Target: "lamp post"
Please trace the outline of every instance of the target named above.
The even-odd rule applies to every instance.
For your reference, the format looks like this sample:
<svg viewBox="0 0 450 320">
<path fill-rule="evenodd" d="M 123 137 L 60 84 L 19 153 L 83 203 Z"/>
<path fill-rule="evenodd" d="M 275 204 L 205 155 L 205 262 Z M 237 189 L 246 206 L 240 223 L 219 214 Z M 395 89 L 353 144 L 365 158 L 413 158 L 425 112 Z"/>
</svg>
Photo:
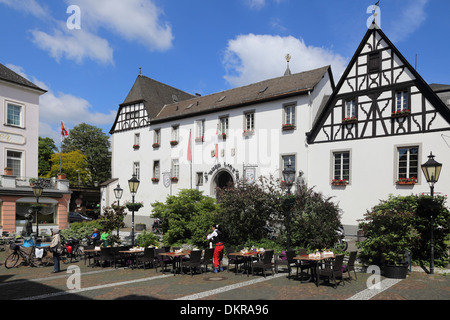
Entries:
<svg viewBox="0 0 450 320">
<path fill-rule="evenodd" d="M 434 160 L 434 156 L 431 152 L 428 160 L 425 164 L 421 165 L 422 171 L 425 176 L 426 180 L 430 186 L 430 193 L 433 198 L 434 196 L 434 184 L 438 181 L 440 173 L 442 168 L 442 164 Z M 431 228 L 430 239 L 430 274 L 434 274 L 434 241 L 433 228 L 434 230 L 433 221 L 434 217 L 432 212 L 430 215 Z"/>
<path fill-rule="evenodd" d="M 120 200 L 122 196 L 123 192 L 123 190 L 120 186 L 120 184 L 119 183 L 115 189 L 114 188 L 114 193 L 117 200 L 117 205 L 120 206 Z M 117 235 L 119 238 L 120 232 L 120 227 L 118 227 L 117 230 Z"/>
<path fill-rule="evenodd" d="M 39 234 L 39 224 L 38 220 L 39 204 L 39 197 L 41 197 L 43 191 L 43 187 L 39 185 L 36 185 L 32 187 L 34 196 L 36 197 L 36 204 L 37 202 L 36 210 L 36 239 L 38 238 Z"/>
<path fill-rule="evenodd" d="M 295 178 L 295 171 L 296 170 L 291 167 L 291 163 L 289 161 L 289 163 L 286 167 L 282 172 L 284 181 L 287 188 L 287 195 L 288 197 L 285 202 L 288 208 L 287 217 L 287 250 L 290 250 L 290 215 L 291 207 L 294 201 L 294 199 L 290 199 L 291 191 L 290 191 L 294 182 Z"/>
<path fill-rule="evenodd" d="M 121 204 L 119 202 L 122 196 L 123 192 L 123 190 L 120 186 L 120 185 L 119 183 L 115 189 L 114 188 L 114 193 L 117 200 L 118 206 Z"/>
<path fill-rule="evenodd" d="M 129 181 L 128 179 L 129 188 L 132 196 L 132 203 L 134 204 L 135 200 L 135 195 L 138 189 L 140 183 L 135 174 L 134 173 L 132 177 Z M 132 246 L 134 246 L 134 205 L 132 207 L 132 235 L 131 233 L 132 239 Z"/>
</svg>

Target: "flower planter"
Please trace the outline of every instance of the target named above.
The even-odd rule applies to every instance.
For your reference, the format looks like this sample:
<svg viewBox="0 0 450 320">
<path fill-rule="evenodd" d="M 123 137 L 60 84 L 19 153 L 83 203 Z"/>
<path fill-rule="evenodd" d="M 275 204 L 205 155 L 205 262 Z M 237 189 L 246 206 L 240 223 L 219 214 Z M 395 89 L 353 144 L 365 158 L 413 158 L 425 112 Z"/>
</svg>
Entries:
<svg viewBox="0 0 450 320">
<path fill-rule="evenodd" d="M 60 173 L 57 175 L 57 179 L 60 180 L 65 180 L 66 178 L 66 174 L 62 173 Z"/>
<path fill-rule="evenodd" d="M 414 185 L 417 183 L 414 181 L 397 181 L 397 183 L 395 184 L 400 185 Z"/>
<path fill-rule="evenodd" d="M 13 169 L 11 168 L 4 168 L 4 175 L 7 175 L 12 176 L 13 172 Z"/>
<path fill-rule="evenodd" d="M 170 141 L 171 146 L 175 146 L 178 145 L 178 141 L 172 140 L 174 141 Z"/>
<path fill-rule="evenodd" d="M 385 277 L 395 279 L 405 279 L 407 275 L 408 268 L 408 264 L 401 265 L 397 265 L 385 264 L 383 268 Z"/>
<path fill-rule="evenodd" d="M 133 149 L 135 149 L 135 150 L 140 148 L 140 146 L 138 145 L 133 145 Z"/>
<path fill-rule="evenodd" d="M 330 183 L 334 186 L 346 186 L 348 185 L 348 181 L 346 180 L 334 180 Z"/>
<path fill-rule="evenodd" d="M 135 212 L 139 210 L 142 206 L 142 204 L 138 203 L 130 203 L 126 204 L 127 209 L 131 211 L 135 211 Z"/>
<path fill-rule="evenodd" d="M 345 118 L 342 120 L 342 124 L 345 125 L 350 124 L 354 124 L 358 122 L 358 119 L 356 118 Z"/>
<path fill-rule="evenodd" d="M 141 223 L 137 223 L 139 224 L 136 224 L 136 231 L 141 231 L 146 230 L 146 224 Z"/>
<path fill-rule="evenodd" d="M 283 124 L 282 126 L 282 130 L 285 131 L 295 130 L 296 128 L 296 126 L 291 124 Z"/>
<path fill-rule="evenodd" d="M 176 183 L 177 181 L 178 183 L 178 178 L 177 177 L 173 177 L 172 176 L 171 181 Z"/>
<path fill-rule="evenodd" d="M 404 111 L 392 112 L 391 117 L 394 118 L 400 118 L 410 116 L 411 113 L 410 110 L 406 110 Z"/>
<path fill-rule="evenodd" d="M 158 183 L 159 182 L 159 178 L 152 178 L 152 182 L 154 183 Z"/>
<path fill-rule="evenodd" d="M 160 146 L 160 144 L 158 143 L 153 143 L 152 147 L 155 148 L 159 148 Z"/>
</svg>

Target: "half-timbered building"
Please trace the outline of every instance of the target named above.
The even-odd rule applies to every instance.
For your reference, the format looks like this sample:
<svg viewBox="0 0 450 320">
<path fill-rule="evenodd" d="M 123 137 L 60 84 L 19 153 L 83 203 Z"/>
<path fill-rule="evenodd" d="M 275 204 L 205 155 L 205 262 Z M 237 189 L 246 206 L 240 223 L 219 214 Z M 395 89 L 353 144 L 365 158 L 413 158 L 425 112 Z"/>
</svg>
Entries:
<svg viewBox="0 0 450 320">
<path fill-rule="evenodd" d="M 130 199 L 126 185 L 134 172 L 142 183 L 135 199 L 146 202 L 138 215 L 149 218 L 153 201 L 165 201 L 166 196 L 184 188 L 196 188 L 211 196 L 215 196 L 215 189 L 240 179 L 254 179 L 260 175 L 280 177 L 285 165 L 290 162 L 308 185 L 334 198 L 342 210 L 342 222 L 351 234 L 366 211 L 390 194 L 429 193 L 429 187 L 422 176 L 420 166 L 432 152 L 438 161 L 444 163 L 444 169 L 435 191 L 446 194 L 450 189 L 450 175 L 445 173 L 450 157 L 450 85 L 427 84 L 378 26 L 374 23 L 366 34 L 336 86 L 329 66 L 293 75 L 289 70 L 281 77 L 205 96 L 190 95 L 140 75 L 125 102 L 121 105 L 112 129 L 113 163 L 112 172 L 117 181 L 104 187 L 103 206 L 114 202 L 113 190 L 119 182 L 124 190 L 124 199 Z"/>
<path fill-rule="evenodd" d="M 387 199 L 390 194 L 429 193 L 429 187 L 422 174 L 420 165 L 428 160 L 427 156 L 433 153 L 438 161 L 447 163 L 450 158 L 450 149 L 445 135 L 450 131 L 449 86 L 427 84 L 377 25 L 373 24 L 367 32 L 332 94 L 317 114 L 311 131 L 307 135 L 311 153 L 314 158 L 307 177 L 309 183 L 325 193 L 333 195 L 343 211 L 343 223 L 349 225 L 356 225 L 366 211 L 378 203 L 379 199 Z M 435 189 L 445 194 L 450 190 L 450 176 L 443 174 Z"/>
</svg>

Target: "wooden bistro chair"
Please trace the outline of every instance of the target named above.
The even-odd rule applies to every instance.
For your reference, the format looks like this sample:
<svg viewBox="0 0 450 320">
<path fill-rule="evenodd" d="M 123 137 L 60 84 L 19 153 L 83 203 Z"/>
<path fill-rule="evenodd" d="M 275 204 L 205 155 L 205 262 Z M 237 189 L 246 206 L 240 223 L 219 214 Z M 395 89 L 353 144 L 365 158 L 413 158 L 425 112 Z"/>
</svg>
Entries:
<svg viewBox="0 0 450 320">
<path fill-rule="evenodd" d="M 203 258 L 202 259 L 202 263 L 205 269 L 205 272 L 209 271 L 208 270 L 208 265 L 213 265 L 213 262 L 214 248 L 208 248 L 206 249 L 205 249 Z"/>
<path fill-rule="evenodd" d="M 189 267 L 191 276 L 193 276 L 193 269 L 196 268 L 200 269 L 201 273 L 203 273 L 203 271 L 201 267 L 202 263 L 202 251 L 200 250 L 192 250 L 190 254 L 190 259 L 185 261 L 182 261 L 182 267 Z"/>
<path fill-rule="evenodd" d="M 287 250 L 283 256 L 283 254 L 279 255 L 277 253 L 277 257 L 275 259 L 275 269 L 277 274 L 279 266 L 286 266 L 288 270 L 288 279 L 290 279 L 292 267 L 296 267 L 297 269 L 297 276 L 298 274 L 298 266 L 297 261 L 294 260 L 295 255 L 295 251 L 293 250 Z"/>
<path fill-rule="evenodd" d="M 262 269 L 262 271 L 265 278 L 266 276 L 265 270 L 270 268 L 272 272 L 272 276 L 274 276 L 274 264 L 272 261 L 272 259 L 274 255 L 274 250 L 266 250 L 262 259 L 258 261 L 252 263 L 252 276 L 254 272 L 254 269 Z"/>
<path fill-rule="evenodd" d="M 238 270 L 238 265 L 243 264 L 245 263 L 245 259 L 243 257 L 231 255 L 230 254 L 236 252 L 234 248 L 232 247 L 226 247 L 225 251 L 226 251 L 227 258 L 228 262 L 227 269 L 228 273 L 230 270 L 230 264 L 234 264 L 234 269 L 236 274 Z"/>
<path fill-rule="evenodd" d="M 99 255 L 94 257 L 94 261 L 97 261 L 102 267 L 103 268 L 104 267 L 104 263 L 109 262 L 110 266 L 115 263 L 114 255 L 111 247 L 102 247 Z"/>
<path fill-rule="evenodd" d="M 145 270 L 146 263 L 147 264 L 152 267 L 154 266 L 155 256 L 155 248 L 150 248 L 146 247 L 144 250 L 144 251 L 143 255 L 138 255 L 136 258 L 136 263 L 138 267 L 141 263 L 143 266 Z"/>
<path fill-rule="evenodd" d="M 339 255 L 336 255 L 336 256 L 333 262 L 329 265 L 319 270 L 319 272 L 318 277 L 323 276 L 328 277 L 328 278 L 329 283 L 333 278 L 335 288 L 337 287 L 336 278 L 340 277 L 342 282 L 343 273 L 342 272 L 342 268 L 344 256 L 343 254 Z"/>
<path fill-rule="evenodd" d="M 344 258 L 344 262 L 343 267 L 342 269 L 343 273 L 348 273 L 349 278 L 347 279 L 352 280 L 352 278 L 350 272 L 351 271 L 353 271 L 355 275 L 355 279 L 357 279 L 357 277 L 355 267 L 355 263 L 357 255 L 357 251 L 351 251 L 347 261 L 345 261 L 346 259 Z"/>
</svg>

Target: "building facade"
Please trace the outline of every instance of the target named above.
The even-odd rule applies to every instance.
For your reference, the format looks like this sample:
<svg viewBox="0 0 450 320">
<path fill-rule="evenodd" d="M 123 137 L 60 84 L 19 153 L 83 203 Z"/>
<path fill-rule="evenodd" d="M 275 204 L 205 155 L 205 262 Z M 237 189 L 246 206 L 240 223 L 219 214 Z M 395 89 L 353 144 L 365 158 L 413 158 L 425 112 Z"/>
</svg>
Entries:
<svg viewBox="0 0 450 320">
<path fill-rule="evenodd" d="M 138 214 L 143 219 L 150 217 L 152 202 L 165 200 L 167 195 L 177 194 L 180 189 L 195 188 L 214 198 L 217 187 L 221 188 L 240 179 L 254 180 L 261 176 L 280 178 L 282 171 L 289 162 L 309 186 L 332 197 L 342 210 L 342 221 L 348 232 L 354 234 L 359 219 L 363 218 L 366 211 L 390 194 L 429 193 L 429 187 L 423 179 L 420 166 L 431 152 L 444 167 L 440 180 L 436 185 L 436 191 L 446 194 L 450 188 L 450 175 L 444 173 L 450 158 L 450 86 L 427 84 L 375 23 L 367 32 L 340 80 L 335 86 L 330 66 L 296 74 L 286 72 L 285 76 L 202 97 L 186 95 L 179 99 L 173 88 L 165 102 L 152 100 L 158 111 L 152 118 L 143 102 L 145 97 L 136 97 L 120 106 L 118 116 L 112 129 L 113 153 L 112 174 L 115 182 L 104 188 L 105 198 L 114 199 L 113 190 L 119 182 L 125 191 L 122 201 L 131 199 L 126 181 L 135 173 L 141 182 L 135 201 L 145 202 Z"/>
<path fill-rule="evenodd" d="M 29 179 L 38 177 L 39 99 L 46 91 L 4 66 L 0 64 L 0 156 L 4 170 L 1 180 L 0 193 L 0 224 L 3 232 L 15 233 L 20 231 L 25 223 L 24 217 L 32 205 L 36 203 L 36 199 L 30 186 Z M 68 227 L 67 216 L 68 205 L 70 198 L 70 193 L 68 189 L 68 182 L 52 179 L 48 185 L 39 201 L 44 206 L 38 217 L 40 225 L 55 226 L 62 229 Z M 37 223 L 35 217 L 33 223 Z"/>
</svg>

